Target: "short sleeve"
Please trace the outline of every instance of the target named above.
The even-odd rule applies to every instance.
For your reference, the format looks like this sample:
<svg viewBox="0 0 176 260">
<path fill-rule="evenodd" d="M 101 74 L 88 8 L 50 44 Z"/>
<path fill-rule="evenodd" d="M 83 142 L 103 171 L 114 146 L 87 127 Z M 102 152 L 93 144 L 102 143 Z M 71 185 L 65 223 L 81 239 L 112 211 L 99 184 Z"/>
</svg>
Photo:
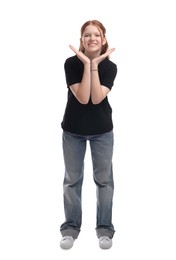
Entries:
<svg viewBox="0 0 176 260">
<path fill-rule="evenodd" d="M 65 61 L 64 66 L 65 74 L 67 86 L 68 87 L 73 84 L 78 83 L 80 83 L 82 79 L 83 69 L 83 64 L 78 59 L 76 56 L 74 56 L 69 58 Z"/>
<path fill-rule="evenodd" d="M 114 84 L 115 79 L 117 74 L 118 68 L 117 70 L 117 65 L 109 60 L 107 60 L 103 63 L 100 63 L 99 65 L 100 69 L 99 67 L 100 72 L 99 77 L 100 75 L 100 81 L 101 85 L 108 87 L 110 90 Z"/>
</svg>

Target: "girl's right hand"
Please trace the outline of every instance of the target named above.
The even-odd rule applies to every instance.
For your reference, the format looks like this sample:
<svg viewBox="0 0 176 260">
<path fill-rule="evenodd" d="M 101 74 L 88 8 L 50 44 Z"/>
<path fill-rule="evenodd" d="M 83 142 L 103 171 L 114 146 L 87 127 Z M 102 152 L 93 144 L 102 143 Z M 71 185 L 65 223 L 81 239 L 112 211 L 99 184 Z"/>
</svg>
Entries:
<svg viewBox="0 0 176 260">
<path fill-rule="evenodd" d="M 80 60 L 82 61 L 84 65 L 86 64 L 90 64 L 90 59 L 85 55 L 84 54 L 84 53 L 78 50 L 74 47 L 71 45 L 69 45 L 70 49 L 72 49 Z"/>
</svg>

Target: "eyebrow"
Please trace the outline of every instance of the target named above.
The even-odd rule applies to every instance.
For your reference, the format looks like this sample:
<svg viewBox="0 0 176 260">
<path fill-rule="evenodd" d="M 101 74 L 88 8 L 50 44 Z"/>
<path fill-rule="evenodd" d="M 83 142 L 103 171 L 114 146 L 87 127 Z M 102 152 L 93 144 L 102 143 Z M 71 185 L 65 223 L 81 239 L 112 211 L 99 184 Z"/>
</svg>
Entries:
<svg viewBox="0 0 176 260">
<path fill-rule="evenodd" d="M 92 32 L 94 33 L 90 32 L 84 32 L 84 35 L 89 34 L 97 34 L 101 35 L 101 33 L 99 32 Z"/>
</svg>

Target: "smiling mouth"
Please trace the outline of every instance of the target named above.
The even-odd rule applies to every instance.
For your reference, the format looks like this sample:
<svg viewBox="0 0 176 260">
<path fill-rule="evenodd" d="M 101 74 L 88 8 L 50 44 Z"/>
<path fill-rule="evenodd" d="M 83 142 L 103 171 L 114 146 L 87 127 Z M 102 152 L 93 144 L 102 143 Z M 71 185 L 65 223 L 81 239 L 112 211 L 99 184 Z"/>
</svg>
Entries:
<svg viewBox="0 0 176 260">
<path fill-rule="evenodd" d="M 90 43 L 89 46 L 93 46 L 93 47 L 98 45 L 94 43 Z"/>
</svg>

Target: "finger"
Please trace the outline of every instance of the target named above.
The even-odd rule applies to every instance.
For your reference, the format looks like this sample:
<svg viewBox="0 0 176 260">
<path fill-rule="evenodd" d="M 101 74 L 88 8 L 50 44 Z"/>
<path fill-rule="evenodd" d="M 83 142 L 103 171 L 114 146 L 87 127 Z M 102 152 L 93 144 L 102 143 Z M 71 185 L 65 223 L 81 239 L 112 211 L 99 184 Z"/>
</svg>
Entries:
<svg viewBox="0 0 176 260">
<path fill-rule="evenodd" d="M 111 52 L 115 51 L 115 48 L 111 48 L 110 50 L 109 48 L 109 53 L 113 53 Z"/>
<path fill-rule="evenodd" d="M 69 45 L 70 50 L 71 48 L 76 54 L 78 52 L 76 48 L 71 45 Z"/>
</svg>

